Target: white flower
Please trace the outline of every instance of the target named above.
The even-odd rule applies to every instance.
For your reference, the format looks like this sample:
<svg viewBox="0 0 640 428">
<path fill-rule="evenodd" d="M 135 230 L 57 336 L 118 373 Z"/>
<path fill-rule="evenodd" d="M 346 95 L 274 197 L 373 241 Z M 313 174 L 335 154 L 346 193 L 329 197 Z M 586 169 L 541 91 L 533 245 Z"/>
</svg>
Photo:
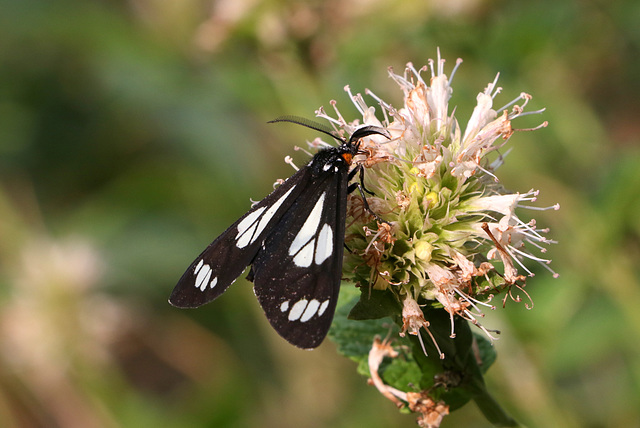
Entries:
<svg viewBox="0 0 640 428">
<path fill-rule="evenodd" d="M 437 61 L 430 60 L 428 65 L 417 70 L 410 62 L 402 75 L 388 72 L 404 94 L 402 107 L 397 109 L 368 90 L 364 91 L 378 104 L 382 118 L 376 116 L 376 108 L 367 104 L 363 96 L 344 87 L 362 118 L 347 122 L 332 101 L 336 119 L 321 109 L 316 114 L 349 133 L 363 124 L 384 127 L 391 136 L 390 140 L 378 135 L 366 138 L 360 143 L 364 153 L 355 160 L 366 167 L 365 184 L 376 195 L 368 198 L 369 203 L 388 224 L 385 230 L 369 216 L 354 216 L 348 221 L 347 244 L 351 250 L 346 256 L 345 275 L 365 286 L 391 288 L 404 302 L 409 297 L 440 303 L 452 317 L 457 314 L 481 327 L 476 319 L 481 313 L 479 306 L 493 307 L 480 301 L 490 299 L 496 288 L 523 287 L 525 277 L 519 271 L 531 276 L 532 272 L 525 263 L 530 260 L 540 263 L 556 275 L 549 267 L 550 260 L 534 255 L 538 251 L 544 253 L 546 245 L 555 242 L 543 237 L 547 230 L 537 228 L 535 220 L 524 222 L 516 214 L 519 209 L 549 209 L 523 205 L 535 202 L 538 192 L 508 193 L 499 182 L 494 170 L 504 161 L 503 155 L 491 160 L 487 155 L 504 147 L 517 130 L 512 127 L 513 120 L 526 114 L 524 110 L 531 96 L 523 93 L 502 108 L 494 109 L 494 100 L 502 90 L 497 84 L 498 76 L 477 96 L 475 108 L 463 132 L 449 105 L 453 93 L 452 78 L 462 61 L 458 60 L 449 78 L 444 72 L 444 62 L 438 53 Z M 349 212 L 363 213 L 358 196 L 350 198 L 355 208 Z M 502 261 L 502 273 L 486 260 Z M 420 323 L 408 323 L 408 331 L 413 332 Z M 430 72 L 429 83 L 422 76 L 422 72 Z"/>
</svg>

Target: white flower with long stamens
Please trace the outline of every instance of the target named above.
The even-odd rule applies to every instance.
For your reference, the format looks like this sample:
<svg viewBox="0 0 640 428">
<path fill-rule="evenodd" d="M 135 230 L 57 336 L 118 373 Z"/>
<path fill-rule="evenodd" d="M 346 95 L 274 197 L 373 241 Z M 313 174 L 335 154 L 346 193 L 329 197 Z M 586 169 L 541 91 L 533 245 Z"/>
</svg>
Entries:
<svg viewBox="0 0 640 428">
<path fill-rule="evenodd" d="M 461 316 L 483 329 L 488 336 L 494 338 L 478 321 L 493 294 L 513 286 L 523 289 L 526 277 L 534 275 L 527 262 L 537 262 L 556 275 L 549 266 L 550 261 L 534 253 L 545 253 L 545 246 L 554 242 L 545 237 L 547 230 L 537 228 L 535 220 L 524 222 L 515 212 L 521 209 L 556 209 L 560 207 L 538 208 L 524 204 L 535 202 L 538 192 L 510 193 L 499 182 L 494 170 L 505 161 L 499 151 L 518 130 L 511 124 L 517 117 L 544 111 L 524 112 L 531 96 L 523 93 L 500 109 L 494 110 L 494 101 L 503 89 L 497 86 L 498 76 L 477 96 L 475 109 L 463 130 L 449 104 L 453 92 L 451 81 L 462 61 L 457 61 L 450 77 L 444 73 L 444 63 L 438 52 L 438 58 L 419 70 L 409 63 L 401 76 L 389 70 L 390 76 L 400 87 L 404 95 L 403 106 L 397 109 L 368 90 L 364 93 L 372 98 L 381 114 L 376 117 L 376 108 L 367 104 L 363 96 L 344 87 L 362 117 L 348 123 L 332 101 L 335 118 L 320 108 L 316 115 L 329 120 L 336 129 L 351 133 L 359 126 L 372 125 L 385 128 L 391 139 L 376 135 L 365 138 L 361 145 L 362 153 L 355 160 L 366 168 L 365 186 L 376 194 L 367 198 L 370 207 L 389 224 L 380 224 L 365 209 L 360 196 L 351 194 L 346 242 L 351 251 L 346 256 L 344 274 L 365 287 L 392 290 L 407 309 L 404 329 L 412 333 L 429 322 L 415 317 L 415 299 L 441 306 L 450 314 L 453 337 L 453 316 Z M 536 130 L 548 125 L 544 121 Z"/>
</svg>

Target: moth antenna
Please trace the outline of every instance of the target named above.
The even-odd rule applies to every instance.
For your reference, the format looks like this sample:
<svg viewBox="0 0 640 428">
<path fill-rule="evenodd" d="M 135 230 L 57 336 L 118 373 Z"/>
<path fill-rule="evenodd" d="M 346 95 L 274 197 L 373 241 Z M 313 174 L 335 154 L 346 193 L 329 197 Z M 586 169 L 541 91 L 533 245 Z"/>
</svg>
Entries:
<svg viewBox="0 0 640 428">
<path fill-rule="evenodd" d="M 323 133 L 333 138 L 342 142 L 342 143 L 346 143 L 346 140 L 338 135 L 329 127 L 325 125 L 306 118 L 292 115 L 285 115 L 272 120 L 266 123 L 288 122 L 300 125 Z"/>
</svg>

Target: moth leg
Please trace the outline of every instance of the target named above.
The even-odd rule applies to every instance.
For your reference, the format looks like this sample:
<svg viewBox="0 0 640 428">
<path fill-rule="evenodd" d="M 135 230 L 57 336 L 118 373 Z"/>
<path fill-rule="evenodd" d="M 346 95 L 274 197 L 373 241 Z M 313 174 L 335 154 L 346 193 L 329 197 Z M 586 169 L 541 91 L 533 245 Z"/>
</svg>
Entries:
<svg viewBox="0 0 640 428">
<path fill-rule="evenodd" d="M 352 183 L 349 187 L 348 191 L 350 193 L 358 187 L 363 190 L 370 195 L 374 195 L 374 193 L 366 188 L 364 184 L 364 169 L 361 165 L 357 165 L 357 167 L 350 171 L 348 177 L 350 182 L 354 178 L 356 174 L 359 174 L 359 183 Z"/>
<path fill-rule="evenodd" d="M 371 209 L 369 205 L 366 197 L 365 192 L 371 194 L 369 195 L 374 195 L 374 193 L 365 188 L 364 181 L 364 169 L 361 164 L 356 167 L 349 174 L 349 179 L 353 179 L 357 173 L 359 176 L 359 181 L 352 183 L 348 186 L 348 193 L 350 193 L 357 189 L 358 189 L 362 197 L 363 203 L 365 210 L 369 212 L 378 222 L 382 223 L 391 224 L 383 219 L 376 213 Z"/>
</svg>

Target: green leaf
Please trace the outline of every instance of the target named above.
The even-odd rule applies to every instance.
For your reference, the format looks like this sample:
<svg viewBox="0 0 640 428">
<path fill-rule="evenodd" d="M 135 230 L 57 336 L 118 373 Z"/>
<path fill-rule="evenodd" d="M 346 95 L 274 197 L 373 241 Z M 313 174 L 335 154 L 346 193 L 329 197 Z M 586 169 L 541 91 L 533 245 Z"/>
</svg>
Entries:
<svg viewBox="0 0 640 428">
<path fill-rule="evenodd" d="M 402 311 L 402 307 L 401 303 L 397 301 L 395 294 L 390 290 L 369 290 L 362 287 L 360 298 L 347 317 L 352 320 L 367 320 L 378 319 L 386 317 L 396 317 L 401 315 Z"/>
<path fill-rule="evenodd" d="M 473 334 L 474 339 L 477 346 L 479 357 L 479 366 L 483 374 L 485 374 L 497 358 L 497 353 L 495 348 L 485 335 L 474 331 Z"/>
<path fill-rule="evenodd" d="M 359 321 L 351 320 L 348 316 L 352 309 L 361 298 L 350 290 L 341 293 L 340 299 L 331 328 L 328 334 L 329 338 L 337 345 L 338 350 L 341 354 L 358 362 L 362 360 L 366 361 L 374 339 L 376 335 L 383 337 L 387 335 L 391 331 L 396 334 L 399 331 L 396 325 L 389 319 L 370 319 L 366 321 Z"/>
<path fill-rule="evenodd" d="M 391 302 L 395 301 L 395 297 L 386 292 L 373 290 L 371 299 L 368 298 L 368 292 L 362 292 L 360 297 L 355 296 L 353 292 L 347 292 L 340 296 L 344 301 L 338 305 L 332 326 L 329 332 L 329 337 L 337 346 L 338 352 L 358 363 L 358 372 L 364 376 L 370 377 L 368 358 L 375 337 L 391 337 L 395 348 L 400 350 L 400 357 L 392 359 L 386 359 L 380 367 L 379 373 L 385 383 L 401 390 L 416 389 L 410 385 L 417 385 L 421 377 L 421 371 L 409 351 L 410 347 L 409 339 L 399 336 L 400 327 L 389 318 L 383 319 L 386 313 L 396 316 L 400 314 L 400 306 L 383 302 L 386 300 Z M 350 318 L 355 313 L 364 316 L 376 316 L 376 320 L 370 318 L 355 320 Z"/>
<path fill-rule="evenodd" d="M 390 359 L 389 364 L 383 364 L 380 369 L 379 373 L 385 384 L 392 386 L 397 389 L 404 391 L 413 390 L 418 390 L 418 384 L 416 380 L 421 378 L 422 374 L 420 368 L 415 361 L 410 353 L 403 353 L 398 358 Z M 402 340 L 404 343 L 405 339 Z"/>
</svg>

